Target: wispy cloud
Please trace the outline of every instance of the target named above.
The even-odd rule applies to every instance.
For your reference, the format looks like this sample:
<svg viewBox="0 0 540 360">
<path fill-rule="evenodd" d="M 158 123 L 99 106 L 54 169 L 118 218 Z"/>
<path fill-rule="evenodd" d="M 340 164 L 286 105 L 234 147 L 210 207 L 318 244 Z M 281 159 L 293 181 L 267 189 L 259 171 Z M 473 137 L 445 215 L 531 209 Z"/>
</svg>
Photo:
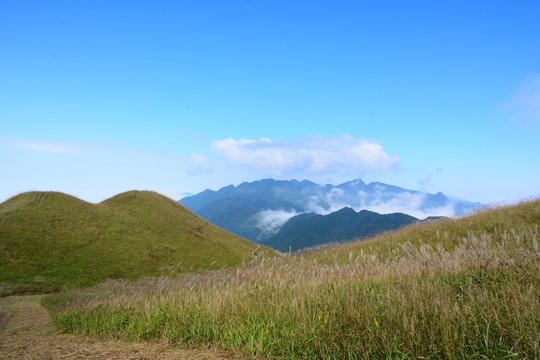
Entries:
<svg viewBox="0 0 540 360">
<path fill-rule="evenodd" d="M 417 182 L 421 191 L 425 191 L 429 188 L 433 188 L 436 183 L 436 180 L 443 171 L 443 169 L 439 168 L 434 172 L 427 175 L 419 179 L 418 180 Z"/>
<path fill-rule="evenodd" d="M 46 140 L 20 139 L 0 139 L 0 143 L 5 147 L 17 149 L 30 151 L 50 153 L 61 154 L 75 154 L 87 152 L 87 150 L 80 146 L 65 142 L 52 141 Z"/>
<path fill-rule="evenodd" d="M 415 217 L 419 219 L 423 219 L 429 216 L 445 216 L 450 217 L 455 216 L 454 202 L 450 201 L 444 205 L 428 209 L 422 209 L 426 194 L 420 193 L 415 193 L 405 192 L 388 199 L 384 199 L 382 195 L 368 202 L 364 202 L 360 205 L 353 206 L 357 211 L 364 209 L 383 214 L 397 213 L 398 212 L 407 214 Z"/>
<path fill-rule="evenodd" d="M 386 153 L 381 145 L 373 141 L 364 139 L 356 139 L 348 135 L 340 137 L 330 136 L 306 136 L 295 142 L 282 140 L 276 141 L 266 138 L 258 140 L 229 138 L 213 142 L 211 146 L 211 150 L 226 157 L 232 164 L 253 167 L 273 175 L 280 175 L 288 171 L 304 171 L 310 173 L 320 173 L 336 171 L 340 172 L 344 169 L 351 169 L 358 173 L 365 173 L 371 171 L 382 171 L 394 166 L 400 162 L 400 157 Z"/>
<path fill-rule="evenodd" d="M 248 221 L 255 224 L 254 225 L 260 232 L 258 239 L 262 240 L 271 236 L 277 233 L 280 229 L 288 220 L 294 216 L 298 215 L 298 213 L 294 211 L 276 210 L 264 210 L 253 215 Z"/>
<path fill-rule="evenodd" d="M 211 161 L 205 156 L 199 153 L 192 153 L 190 158 L 191 168 L 189 171 L 191 174 L 195 174 L 211 172 L 213 171 L 213 169 Z"/>
<path fill-rule="evenodd" d="M 512 100 L 503 106 L 503 110 L 509 111 L 516 119 L 530 123 L 540 125 L 540 71 L 529 75 L 522 86 L 518 88 Z"/>
</svg>

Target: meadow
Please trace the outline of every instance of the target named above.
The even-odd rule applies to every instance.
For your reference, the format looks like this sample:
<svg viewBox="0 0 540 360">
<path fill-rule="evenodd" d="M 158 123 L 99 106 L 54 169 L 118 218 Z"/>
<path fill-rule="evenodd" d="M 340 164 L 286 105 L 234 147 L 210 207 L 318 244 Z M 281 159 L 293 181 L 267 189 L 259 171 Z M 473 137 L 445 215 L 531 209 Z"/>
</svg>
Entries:
<svg viewBox="0 0 540 360">
<path fill-rule="evenodd" d="M 191 346 L 217 346 L 252 358 L 293 359 L 535 359 L 540 357 L 540 255 L 538 247 L 538 225 L 540 221 L 540 201 L 536 200 L 482 212 L 465 218 L 411 226 L 397 232 L 384 234 L 372 240 L 333 246 L 301 254 L 286 254 L 270 258 L 260 256 L 238 267 L 187 274 L 131 280 L 109 280 L 95 287 L 49 295 L 42 302 L 52 313 L 55 324 L 61 331 L 132 340 L 162 341 Z"/>
</svg>

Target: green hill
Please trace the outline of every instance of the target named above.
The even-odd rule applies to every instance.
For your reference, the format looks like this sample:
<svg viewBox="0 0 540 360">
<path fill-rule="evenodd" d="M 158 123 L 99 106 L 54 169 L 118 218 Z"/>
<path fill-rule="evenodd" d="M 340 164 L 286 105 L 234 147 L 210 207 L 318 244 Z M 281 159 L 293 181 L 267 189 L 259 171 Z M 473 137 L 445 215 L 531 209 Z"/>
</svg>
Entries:
<svg viewBox="0 0 540 360">
<path fill-rule="evenodd" d="M 0 205 L 0 294 L 55 291 L 64 288 L 87 286 L 108 278 L 135 278 L 209 269 L 214 269 L 241 264 L 242 260 L 252 258 L 257 245 L 214 226 L 192 213 L 177 202 L 156 193 L 144 191 L 131 191 L 116 196 L 98 204 L 91 204 L 66 194 L 53 192 L 31 192 L 18 195 Z"/>
</svg>

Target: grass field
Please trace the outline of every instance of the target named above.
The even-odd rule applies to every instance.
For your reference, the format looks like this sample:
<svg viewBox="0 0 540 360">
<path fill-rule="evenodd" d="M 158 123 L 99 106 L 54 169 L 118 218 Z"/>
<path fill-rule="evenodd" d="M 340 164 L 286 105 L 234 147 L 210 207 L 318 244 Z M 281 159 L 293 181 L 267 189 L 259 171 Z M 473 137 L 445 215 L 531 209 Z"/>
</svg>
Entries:
<svg viewBox="0 0 540 360">
<path fill-rule="evenodd" d="M 105 282 L 94 288 L 52 295 L 45 298 L 44 303 L 52 312 L 55 324 L 62 331 L 136 340 L 168 340 L 174 343 L 198 345 L 212 344 L 259 358 L 294 359 L 501 359 L 506 358 L 537 359 L 540 355 L 540 255 L 538 247 L 538 225 L 540 221 L 540 201 L 530 201 L 516 206 L 498 208 L 460 219 L 409 227 L 398 232 L 383 235 L 374 240 L 339 246 L 298 256 L 287 254 L 272 258 L 259 257 L 237 268 L 168 277 L 149 278 L 137 281 L 119 280 Z"/>
<path fill-rule="evenodd" d="M 110 278 L 135 278 L 201 271 L 240 265 L 244 259 L 250 260 L 257 251 L 272 253 L 268 248 L 257 248 L 255 244 L 216 227 L 192 213 L 175 201 L 153 192 L 143 191 L 132 191 L 118 195 L 99 204 L 91 204 L 62 193 L 50 192 L 32 192 L 18 195 L 0 205 L 0 295 L 53 292 L 68 288 L 89 286 Z"/>
</svg>

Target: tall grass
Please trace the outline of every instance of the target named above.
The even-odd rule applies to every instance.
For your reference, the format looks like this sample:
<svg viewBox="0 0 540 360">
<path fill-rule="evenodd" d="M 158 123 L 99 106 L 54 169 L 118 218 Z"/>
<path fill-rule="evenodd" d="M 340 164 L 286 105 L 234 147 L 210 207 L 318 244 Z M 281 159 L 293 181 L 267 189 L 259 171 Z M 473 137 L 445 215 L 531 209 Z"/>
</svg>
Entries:
<svg viewBox="0 0 540 360">
<path fill-rule="evenodd" d="M 211 343 L 252 356 L 287 359 L 313 358 L 330 359 L 413 359 L 539 358 L 540 354 L 540 255 L 538 248 L 538 227 L 521 225 L 512 229 L 469 232 L 463 237 L 448 239 L 436 228 L 422 240 L 410 237 L 410 229 L 393 235 L 392 246 L 370 245 L 351 247 L 345 256 L 340 247 L 312 257 L 287 255 L 271 259 L 259 258 L 234 270 L 223 270 L 172 277 L 150 278 L 138 281 L 107 281 L 96 288 L 47 297 L 46 303 L 53 311 L 55 323 L 64 331 L 146 340 L 162 339 L 195 345 Z M 446 246 L 445 241 L 453 241 L 453 246 Z"/>
</svg>

